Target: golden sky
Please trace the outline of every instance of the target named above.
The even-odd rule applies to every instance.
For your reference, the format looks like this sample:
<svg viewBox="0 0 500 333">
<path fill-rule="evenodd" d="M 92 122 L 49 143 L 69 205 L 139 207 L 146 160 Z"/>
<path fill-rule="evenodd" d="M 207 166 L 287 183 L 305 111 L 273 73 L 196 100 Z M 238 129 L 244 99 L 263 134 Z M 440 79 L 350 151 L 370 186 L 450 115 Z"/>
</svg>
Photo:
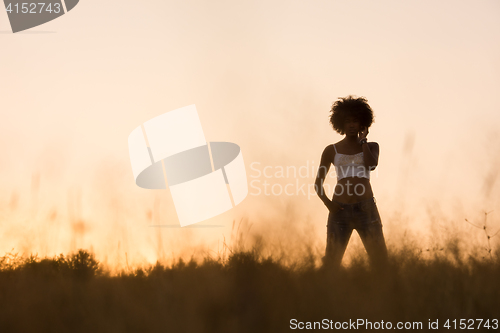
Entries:
<svg viewBox="0 0 500 333">
<path fill-rule="evenodd" d="M 168 191 L 145 190 L 135 186 L 128 156 L 127 136 L 135 127 L 158 115 L 183 106 L 196 104 L 207 140 L 235 142 L 241 147 L 249 180 L 261 185 L 265 177 L 256 178 L 255 168 L 308 167 L 306 177 L 267 178 L 269 184 L 312 184 L 323 147 L 342 139 L 328 124 L 329 107 L 337 98 L 351 94 L 366 97 L 377 116 L 367 138 L 381 144 L 378 172 L 372 175 L 372 184 L 389 242 L 396 243 L 398 227 L 427 232 L 437 223 L 441 228 L 458 228 L 475 233 L 462 219 L 479 219 L 485 210 L 491 212 L 491 225 L 500 227 L 498 179 L 500 108 L 500 3 L 496 1 L 295 1 L 152 1 L 143 2 L 82 0 L 71 12 L 49 23 L 12 35 L 5 11 L 0 13 L 0 152 L 0 253 L 15 250 L 49 255 L 91 246 L 101 258 L 107 257 L 110 263 L 118 263 L 127 251 L 129 261 L 153 261 L 162 256 L 190 254 L 199 249 L 216 250 L 224 238 L 230 238 L 232 221 L 247 218 L 253 230 L 261 230 L 278 242 L 299 241 L 304 234 L 321 249 L 323 245 L 327 212 L 321 201 L 314 195 L 255 195 L 255 189 L 237 208 L 201 224 L 224 225 L 219 228 L 153 228 L 148 225 L 179 223 Z"/>
</svg>

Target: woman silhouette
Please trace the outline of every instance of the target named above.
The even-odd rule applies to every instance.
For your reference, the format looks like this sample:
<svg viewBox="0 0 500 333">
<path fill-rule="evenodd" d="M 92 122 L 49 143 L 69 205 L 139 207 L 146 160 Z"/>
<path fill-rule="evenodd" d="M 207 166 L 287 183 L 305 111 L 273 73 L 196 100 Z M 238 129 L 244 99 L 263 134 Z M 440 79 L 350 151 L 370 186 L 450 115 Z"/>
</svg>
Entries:
<svg viewBox="0 0 500 333">
<path fill-rule="evenodd" d="M 330 268 L 339 268 L 346 248 L 353 230 L 356 229 L 368 254 L 371 265 L 379 268 L 387 262 L 387 250 L 382 230 L 382 224 L 370 183 L 370 172 L 378 165 L 379 145 L 375 142 L 367 142 L 368 129 L 373 122 L 373 112 L 366 99 L 362 97 L 358 98 L 348 96 L 337 101 L 332 105 L 331 111 L 330 122 L 334 130 L 345 136 L 342 140 L 325 148 L 323 152 L 315 184 L 315 188 L 318 195 L 329 210 L 327 226 L 327 241 L 325 255 L 323 259 L 323 266 Z M 337 177 L 337 182 L 331 201 L 325 194 L 323 183 L 331 164 L 335 166 Z"/>
</svg>

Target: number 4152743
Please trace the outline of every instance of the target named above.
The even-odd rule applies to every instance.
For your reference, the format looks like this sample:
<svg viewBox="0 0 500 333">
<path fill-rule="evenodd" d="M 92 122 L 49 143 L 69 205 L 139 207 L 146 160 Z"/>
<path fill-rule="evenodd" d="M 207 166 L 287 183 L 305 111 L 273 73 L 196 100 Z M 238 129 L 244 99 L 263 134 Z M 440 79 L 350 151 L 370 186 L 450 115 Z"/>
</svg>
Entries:
<svg viewBox="0 0 500 333">
<path fill-rule="evenodd" d="M 51 13 L 53 12 L 57 14 L 61 12 L 61 3 L 23 3 L 21 4 L 17 3 L 13 5 L 9 3 L 6 10 L 9 14 L 13 12 L 17 14 L 17 13 L 30 14 L 35 14 L 45 12 Z"/>
<path fill-rule="evenodd" d="M 450 320 L 449 319 L 445 322 L 444 327 L 448 329 L 478 329 L 483 328 L 490 329 L 490 328 L 495 330 L 498 329 L 498 319 L 487 320 L 479 319 L 464 319 L 456 320 L 458 319 Z"/>
</svg>

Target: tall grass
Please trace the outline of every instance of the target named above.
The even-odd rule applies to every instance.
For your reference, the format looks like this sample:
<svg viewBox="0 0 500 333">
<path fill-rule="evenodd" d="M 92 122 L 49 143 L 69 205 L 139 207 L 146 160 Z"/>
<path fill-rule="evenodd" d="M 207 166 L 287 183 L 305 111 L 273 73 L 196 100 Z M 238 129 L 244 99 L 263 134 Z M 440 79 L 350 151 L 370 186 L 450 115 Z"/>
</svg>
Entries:
<svg viewBox="0 0 500 333">
<path fill-rule="evenodd" d="M 451 238 L 438 249 L 427 251 L 410 242 L 398 248 L 390 248 L 390 264 L 383 272 L 373 271 L 367 263 L 365 254 L 360 251 L 354 254 L 348 266 L 333 272 L 324 271 L 316 265 L 318 259 L 308 254 L 292 264 L 285 264 L 278 258 L 263 255 L 258 246 L 248 249 L 231 250 L 227 256 L 212 257 L 207 256 L 201 261 L 180 259 L 168 266 L 158 262 L 154 265 L 113 274 L 86 250 L 53 258 L 23 257 L 10 253 L 0 258 L 0 332 L 283 332 L 290 331 L 290 320 L 307 321 L 320 321 L 325 318 L 335 321 L 363 319 L 374 321 L 422 321 L 425 328 L 429 320 L 464 319 L 500 319 L 500 250 L 492 251 L 485 256 L 481 248 L 464 251 L 459 239 Z"/>
</svg>

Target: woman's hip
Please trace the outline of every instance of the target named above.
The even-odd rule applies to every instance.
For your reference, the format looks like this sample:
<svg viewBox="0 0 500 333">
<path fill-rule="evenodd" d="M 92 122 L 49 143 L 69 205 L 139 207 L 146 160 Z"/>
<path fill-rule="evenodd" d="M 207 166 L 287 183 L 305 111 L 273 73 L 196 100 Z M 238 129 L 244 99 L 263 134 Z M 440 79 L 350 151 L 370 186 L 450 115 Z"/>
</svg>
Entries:
<svg viewBox="0 0 500 333">
<path fill-rule="evenodd" d="M 377 224 L 381 224 L 381 220 L 376 203 L 376 199 L 373 197 L 354 203 L 344 203 L 333 200 L 335 204 L 333 209 L 329 211 L 328 220 L 328 225 L 332 224 L 351 225 L 353 228 L 367 226 Z"/>
</svg>

